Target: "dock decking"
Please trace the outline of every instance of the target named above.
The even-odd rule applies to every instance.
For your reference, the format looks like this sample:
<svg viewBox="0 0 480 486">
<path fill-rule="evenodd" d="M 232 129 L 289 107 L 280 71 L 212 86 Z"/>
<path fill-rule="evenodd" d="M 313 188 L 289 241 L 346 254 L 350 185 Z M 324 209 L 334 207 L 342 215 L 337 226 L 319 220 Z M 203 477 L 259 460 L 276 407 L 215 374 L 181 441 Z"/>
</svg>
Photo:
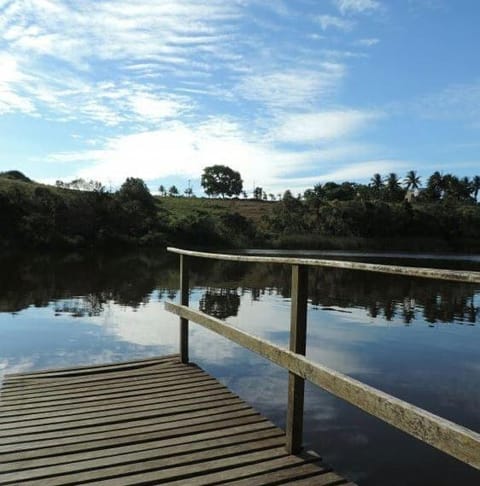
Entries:
<svg viewBox="0 0 480 486">
<path fill-rule="evenodd" d="M 354 485 L 336 474 L 313 454 L 290 455 L 285 452 L 285 434 L 207 373 L 193 364 L 181 364 L 177 355 L 159 358 L 106 365 L 72 368 L 6 376 L 0 395 L 0 485 L 59 485 L 90 484 L 110 486 L 167 484 L 172 485 L 316 485 Z"/>
</svg>

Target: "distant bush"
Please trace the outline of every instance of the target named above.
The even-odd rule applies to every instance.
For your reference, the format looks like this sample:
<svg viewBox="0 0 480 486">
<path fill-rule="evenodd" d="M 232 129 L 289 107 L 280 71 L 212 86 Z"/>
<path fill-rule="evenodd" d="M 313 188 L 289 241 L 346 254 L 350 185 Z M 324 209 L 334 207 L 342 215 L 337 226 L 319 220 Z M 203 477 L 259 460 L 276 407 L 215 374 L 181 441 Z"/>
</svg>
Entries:
<svg viewBox="0 0 480 486">
<path fill-rule="evenodd" d="M 26 176 L 21 172 L 16 170 L 10 170 L 12 171 L 0 172 L 0 178 L 25 182 L 28 183 L 32 183 L 33 181 Z"/>
</svg>

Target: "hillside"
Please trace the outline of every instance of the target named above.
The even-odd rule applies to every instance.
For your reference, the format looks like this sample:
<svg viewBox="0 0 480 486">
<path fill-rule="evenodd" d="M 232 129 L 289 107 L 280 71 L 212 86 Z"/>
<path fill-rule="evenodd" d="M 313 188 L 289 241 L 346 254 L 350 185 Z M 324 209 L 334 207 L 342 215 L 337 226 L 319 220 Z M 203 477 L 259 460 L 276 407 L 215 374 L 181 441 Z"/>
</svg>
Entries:
<svg viewBox="0 0 480 486">
<path fill-rule="evenodd" d="M 193 211 L 205 211 L 213 214 L 236 213 L 258 225 L 270 212 L 271 208 L 278 202 L 265 201 L 249 199 L 228 199 L 197 197 L 188 198 L 186 197 L 157 197 L 157 200 L 161 203 L 163 208 L 170 212 L 180 214 L 187 215 Z"/>
<path fill-rule="evenodd" d="M 287 192 L 281 201 L 172 197 L 152 196 L 142 179 L 128 178 L 116 193 L 105 193 L 102 188 L 91 191 L 77 190 L 35 183 L 20 173 L 0 174 L 0 248 L 60 248 L 175 245 L 195 247 L 225 248 L 268 247 L 272 248 L 311 249 L 459 251 L 480 252 L 480 205 L 473 200 L 457 201 L 451 198 L 435 200 L 391 201 L 365 199 L 356 195 L 345 200 L 334 197 L 294 197 Z"/>
<path fill-rule="evenodd" d="M 152 197 L 141 179 L 128 179 L 115 194 L 102 191 L 85 191 L 62 188 L 36 183 L 21 175 L 16 174 L 12 177 L 11 172 L 0 176 L 0 247 L 35 247 L 54 248 L 118 246 L 154 246 L 170 244 L 188 244 L 192 246 L 226 246 L 230 247 L 249 246 L 257 241 L 256 224 L 265 212 L 265 204 L 248 201 L 218 200 L 203 198 L 168 198 Z"/>
</svg>

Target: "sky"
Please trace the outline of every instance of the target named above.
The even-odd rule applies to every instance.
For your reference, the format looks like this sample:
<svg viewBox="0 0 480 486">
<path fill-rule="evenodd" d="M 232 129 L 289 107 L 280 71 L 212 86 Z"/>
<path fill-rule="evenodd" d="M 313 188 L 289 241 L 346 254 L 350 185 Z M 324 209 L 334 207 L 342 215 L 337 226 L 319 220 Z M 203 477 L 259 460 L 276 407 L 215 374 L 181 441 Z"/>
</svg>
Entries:
<svg viewBox="0 0 480 486">
<path fill-rule="evenodd" d="M 204 167 L 221 163 L 239 171 L 249 194 L 255 185 L 274 195 L 289 189 L 297 193 L 320 182 L 347 180 L 366 183 L 375 172 L 404 174 L 416 169 L 424 181 L 435 170 L 469 176 L 480 174 L 480 1 L 471 0 L 0 0 L 0 171 L 17 169 L 38 182 L 70 181 L 79 177 L 96 180 L 115 190 L 127 177 L 141 177 L 155 193 L 160 184 L 184 189 L 190 184 L 197 195 L 201 195 L 200 178 Z"/>
</svg>

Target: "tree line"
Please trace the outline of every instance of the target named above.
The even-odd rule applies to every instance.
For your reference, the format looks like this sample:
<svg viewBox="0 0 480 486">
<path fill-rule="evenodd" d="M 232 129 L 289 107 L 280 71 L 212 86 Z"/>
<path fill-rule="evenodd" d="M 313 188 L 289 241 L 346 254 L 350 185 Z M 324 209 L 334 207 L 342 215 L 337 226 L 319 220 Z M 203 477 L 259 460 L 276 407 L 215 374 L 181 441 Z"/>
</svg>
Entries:
<svg viewBox="0 0 480 486">
<path fill-rule="evenodd" d="M 405 242 L 408 248 L 429 249 L 480 250 L 480 231 L 479 176 L 469 178 L 435 172 L 424 183 L 413 169 L 403 179 L 394 173 L 385 175 L 375 174 L 367 184 L 349 182 L 317 184 L 295 196 L 289 189 L 273 204 L 256 206 L 257 216 L 252 218 L 251 209 L 242 213 L 242 204 L 208 205 L 197 199 L 186 205 L 168 204 L 152 195 L 145 182 L 138 178 L 127 178 L 117 191 L 110 192 L 93 181 L 78 180 L 53 186 L 38 184 L 17 171 L 0 174 L 0 247 L 90 247 L 128 245 L 162 246 L 166 244 L 219 247 L 252 247 L 335 248 L 341 238 L 348 245 L 343 248 L 378 248 L 378 241 L 385 241 L 384 249 L 400 249 Z M 203 186 L 210 196 L 223 198 L 236 197 L 243 191 L 243 182 L 239 173 L 223 166 L 211 166 L 204 169 Z"/>
</svg>

